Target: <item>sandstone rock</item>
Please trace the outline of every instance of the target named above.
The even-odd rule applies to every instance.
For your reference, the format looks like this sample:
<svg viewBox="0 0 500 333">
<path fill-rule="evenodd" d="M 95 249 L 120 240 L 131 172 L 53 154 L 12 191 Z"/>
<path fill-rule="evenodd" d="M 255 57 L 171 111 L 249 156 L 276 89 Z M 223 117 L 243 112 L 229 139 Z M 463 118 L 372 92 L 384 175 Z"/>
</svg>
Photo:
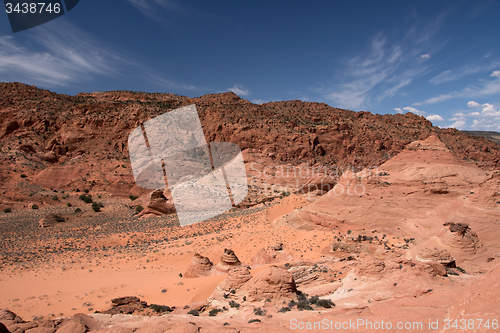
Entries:
<svg viewBox="0 0 500 333">
<path fill-rule="evenodd" d="M 421 261 L 428 262 L 433 262 L 440 263 L 447 267 L 455 267 L 455 260 L 447 250 L 434 247 L 433 249 L 428 248 L 424 249 L 419 253 L 417 258 Z"/>
<path fill-rule="evenodd" d="M 193 278 L 212 275 L 213 264 L 208 257 L 204 257 L 197 253 L 196 252 L 183 276 L 187 278 Z"/>
<path fill-rule="evenodd" d="M 0 322 L 0 333 L 11 333 L 4 324 Z"/>
<path fill-rule="evenodd" d="M 146 207 L 138 216 L 143 216 L 149 214 L 159 215 L 175 213 L 175 207 L 172 201 L 168 200 L 165 196 L 162 190 L 154 190 L 150 195 L 149 201 Z"/>
<path fill-rule="evenodd" d="M 58 161 L 58 157 L 55 152 L 51 151 L 50 151 L 46 153 L 38 153 L 37 156 L 39 158 L 42 160 L 52 163 L 56 163 Z"/>
<path fill-rule="evenodd" d="M 437 275 L 443 276 L 447 276 L 447 272 L 446 269 L 443 264 L 439 263 L 432 263 L 431 266 L 433 270 L 433 272 Z"/>
<path fill-rule="evenodd" d="M 220 263 L 215 266 L 214 265 L 215 270 L 214 272 L 219 274 L 223 274 L 228 273 L 231 268 L 242 265 L 242 264 L 239 260 L 232 249 L 224 249 L 224 253 L 222 255 L 220 259 Z"/>
<path fill-rule="evenodd" d="M 465 223 L 458 223 L 448 222 L 443 225 L 449 227 L 449 231 L 446 232 L 446 237 L 449 242 L 451 246 L 461 248 L 461 249 L 472 250 L 473 254 L 478 249 L 482 247 L 482 244 L 479 240 L 477 233 L 470 229 L 469 225 Z"/>
<path fill-rule="evenodd" d="M 251 262 L 252 265 L 259 265 L 264 264 L 275 263 L 292 260 L 294 258 L 290 254 L 282 250 L 282 244 L 280 247 L 276 246 L 269 248 L 263 248 L 252 257 Z M 280 250 L 274 250 L 274 248 L 278 248 Z"/>
<path fill-rule="evenodd" d="M 127 296 L 125 297 L 116 298 L 111 300 L 112 304 L 111 308 L 107 310 L 101 313 L 108 314 L 132 314 L 137 311 L 140 311 L 147 308 L 147 303 L 134 296 Z"/>
<path fill-rule="evenodd" d="M 237 290 L 241 287 L 248 281 L 252 278 L 249 267 L 241 265 L 230 269 L 228 275 L 225 280 L 220 283 L 217 288 L 223 291 L 228 292 L 232 290 Z"/>
<path fill-rule="evenodd" d="M 24 321 L 18 316 L 14 313 L 7 309 L 1 309 L 0 312 L 0 321 L 4 321 L 7 320 L 11 321 L 15 323 L 23 323 Z"/>
<path fill-rule="evenodd" d="M 64 222 L 64 218 L 63 218 L 60 216 L 52 214 L 50 214 L 40 220 L 39 221 L 38 223 L 39 227 L 43 228 L 50 227 L 59 223 Z"/>
<path fill-rule="evenodd" d="M 285 270 L 275 266 L 271 266 L 261 271 L 252 278 L 242 287 L 248 294 L 248 300 L 253 301 L 258 301 L 270 299 L 272 300 L 283 299 L 296 299 L 297 290 L 295 282 L 292 274 Z"/>
<path fill-rule="evenodd" d="M 36 328 L 32 328 L 25 331 L 25 333 L 55 333 L 56 331 L 56 329 L 55 328 L 37 327 Z M 64 331 L 57 330 L 57 332 L 66 333 L 72 332 L 77 333 L 84 333 L 87 331 L 80 331 L 78 330 L 74 331 L 62 330 Z"/>
</svg>

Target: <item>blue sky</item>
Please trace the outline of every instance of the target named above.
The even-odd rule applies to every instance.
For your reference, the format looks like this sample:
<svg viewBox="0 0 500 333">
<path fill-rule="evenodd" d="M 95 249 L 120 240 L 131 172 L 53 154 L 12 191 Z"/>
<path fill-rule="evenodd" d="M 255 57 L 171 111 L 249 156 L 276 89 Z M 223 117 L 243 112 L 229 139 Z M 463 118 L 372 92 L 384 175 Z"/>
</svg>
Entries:
<svg viewBox="0 0 500 333">
<path fill-rule="evenodd" d="M 227 1 L 129 0 L 111 1 L 81 0 L 77 7 L 62 17 L 40 26 L 13 35 L 5 12 L 0 14 L 0 82 L 18 81 L 65 94 L 109 90 L 127 90 L 153 92 L 168 92 L 194 97 L 210 93 L 233 91 L 241 97 L 256 103 L 296 99 L 321 102 L 337 107 L 383 114 L 409 111 L 423 115 L 438 126 L 480 130 L 500 130 L 500 1 Z"/>
</svg>

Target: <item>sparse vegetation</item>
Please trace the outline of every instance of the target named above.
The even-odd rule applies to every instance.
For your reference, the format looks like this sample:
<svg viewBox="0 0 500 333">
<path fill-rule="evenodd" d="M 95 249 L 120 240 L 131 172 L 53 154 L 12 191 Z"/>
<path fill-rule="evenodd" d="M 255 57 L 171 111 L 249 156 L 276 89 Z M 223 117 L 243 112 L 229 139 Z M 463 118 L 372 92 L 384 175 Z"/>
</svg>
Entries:
<svg viewBox="0 0 500 333">
<path fill-rule="evenodd" d="M 140 206 L 137 206 L 135 210 L 137 212 L 135 213 L 140 213 L 144 208 L 143 207 L 139 205 Z"/>
<path fill-rule="evenodd" d="M 12 209 L 10 208 L 5 208 L 4 211 L 4 213 L 8 213 L 12 212 Z"/>
<path fill-rule="evenodd" d="M 254 319 L 252 319 L 248 321 L 248 323 L 261 322 L 261 320 L 256 318 Z"/>
<path fill-rule="evenodd" d="M 33 204 L 31 208 L 35 210 L 39 208 L 40 207 L 36 204 Z"/>
<path fill-rule="evenodd" d="M 154 312 L 159 313 L 170 312 L 174 310 L 168 306 L 154 304 L 150 304 L 152 305 L 149 305 L 149 308 L 153 310 Z"/>
<path fill-rule="evenodd" d="M 213 308 L 215 309 L 211 309 L 209 312 L 209 316 L 215 316 L 220 312 L 222 312 L 222 310 L 217 308 Z"/>
<path fill-rule="evenodd" d="M 199 312 L 195 309 L 190 310 L 187 314 L 189 314 L 193 316 L 199 316 Z"/>
<path fill-rule="evenodd" d="M 76 213 L 80 213 L 81 211 L 81 209 L 80 208 L 76 208 L 74 212 Z"/>
<path fill-rule="evenodd" d="M 92 202 L 92 208 L 95 212 L 99 212 L 100 210 L 100 205 L 98 203 L 94 202 L 93 204 Z"/>
<path fill-rule="evenodd" d="M 232 299 L 229 303 L 229 306 L 232 308 L 239 308 L 240 306 L 241 305 L 233 300 Z"/>
<path fill-rule="evenodd" d="M 53 217 L 56 221 L 57 222 L 63 222 L 66 220 L 63 217 L 57 214 L 54 214 Z"/>
<path fill-rule="evenodd" d="M 283 313 L 290 311 L 292 310 L 288 307 L 283 307 L 279 309 L 278 312 Z"/>
<path fill-rule="evenodd" d="M 23 173 L 19 176 L 22 178 L 26 178 L 27 176 L 27 175 Z"/>
<path fill-rule="evenodd" d="M 254 308 L 253 311 L 254 314 L 259 316 L 263 316 L 265 315 L 267 311 L 266 310 L 262 310 L 259 306 L 259 308 Z"/>
<path fill-rule="evenodd" d="M 130 200 L 133 201 L 137 199 L 138 197 L 133 195 L 129 195 Z"/>
<path fill-rule="evenodd" d="M 69 201 L 67 204 L 67 207 L 71 207 L 72 205 Z"/>
</svg>

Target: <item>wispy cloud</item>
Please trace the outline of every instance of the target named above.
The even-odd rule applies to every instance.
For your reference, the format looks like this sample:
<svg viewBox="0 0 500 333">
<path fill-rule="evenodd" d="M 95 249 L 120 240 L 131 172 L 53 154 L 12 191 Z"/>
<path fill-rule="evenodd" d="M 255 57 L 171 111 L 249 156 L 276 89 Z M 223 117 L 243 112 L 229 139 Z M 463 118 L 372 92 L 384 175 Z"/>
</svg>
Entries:
<svg viewBox="0 0 500 333">
<path fill-rule="evenodd" d="M 489 59 L 489 57 L 482 57 L 475 61 L 451 70 L 447 70 L 442 72 L 429 80 L 430 83 L 437 84 L 452 81 L 474 74 L 482 72 L 487 72 L 500 67 L 500 59 L 494 60 Z M 496 71 L 499 75 L 500 75 L 500 71 Z M 494 76 L 493 74 L 490 76 Z"/>
<path fill-rule="evenodd" d="M 129 57 L 122 56 L 123 52 L 109 46 L 62 19 L 47 25 L 41 26 L 26 33 L 27 39 L 18 41 L 11 36 L 0 35 L 0 70 L 2 81 L 16 81 L 46 87 L 68 86 L 79 83 L 105 77 L 119 78 L 128 75 L 137 76 L 164 88 L 189 91 L 201 89 L 191 85 L 179 83 L 168 79 L 163 75 Z"/>
<path fill-rule="evenodd" d="M 353 109 L 367 108 L 373 103 L 377 104 L 386 98 L 394 96 L 404 87 L 412 83 L 414 79 L 422 76 L 428 69 L 428 65 L 424 65 L 430 57 L 428 52 L 431 47 L 427 45 L 435 30 L 425 28 L 420 34 L 413 30 L 408 33 L 404 39 L 391 42 L 382 32 L 375 36 L 371 41 L 368 51 L 353 57 L 345 63 L 345 71 L 339 73 L 338 77 L 342 82 L 329 87 L 318 89 L 326 100 L 333 102 L 335 106 Z"/>
<path fill-rule="evenodd" d="M 23 43 L 18 42 L 11 36 L 0 36 L 0 71 L 2 71 L 2 79 L 6 81 L 20 81 L 33 84 L 41 84 L 52 86 L 65 85 L 77 81 L 85 80 L 95 76 L 106 75 L 113 75 L 117 72 L 118 64 L 124 64 L 128 62 L 118 54 L 102 45 L 84 32 L 64 21 L 60 21 L 50 26 L 54 28 L 57 23 L 57 29 L 48 29 L 45 25 L 29 32 L 29 42 Z M 29 43 L 30 48 L 26 47 Z"/>
<path fill-rule="evenodd" d="M 493 73 L 489 76 L 493 77 L 497 77 L 500 78 L 500 71 L 493 71 Z"/>
<path fill-rule="evenodd" d="M 229 91 L 233 92 L 238 95 L 241 96 L 246 96 L 250 94 L 250 91 L 243 86 L 244 85 L 239 84 L 235 84 L 233 87 L 226 89 Z"/>
<path fill-rule="evenodd" d="M 145 16 L 159 23 L 165 23 L 169 22 L 165 19 L 164 14 L 165 12 L 174 13 L 178 14 L 183 12 L 182 8 L 175 3 L 174 1 L 170 0 L 126 0 L 137 9 Z"/>
<path fill-rule="evenodd" d="M 438 103 L 440 102 L 455 98 L 470 98 L 486 96 L 492 95 L 496 95 L 500 94 L 500 77 L 495 75 L 496 70 L 491 76 L 496 78 L 489 81 L 484 80 L 479 84 L 474 85 L 470 85 L 459 91 L 455 91 L 448 93 L 432 97 L 420 103 L 416 103 L 413 105 L 430 104 Z"/>
</svg>

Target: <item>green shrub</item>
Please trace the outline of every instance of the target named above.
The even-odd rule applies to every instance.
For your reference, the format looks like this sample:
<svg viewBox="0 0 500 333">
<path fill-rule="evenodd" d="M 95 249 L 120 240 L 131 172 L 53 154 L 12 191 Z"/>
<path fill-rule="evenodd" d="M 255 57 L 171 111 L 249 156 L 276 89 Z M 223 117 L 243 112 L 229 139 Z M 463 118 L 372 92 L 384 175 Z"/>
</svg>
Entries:
<svg viewBox="0 0 500 333">
<path fill-rule="evenodd" d="M 144 208 L 143 207 L 139 205 L 140 206 L 137 206 L 135 210 L 137 212 L 135 213 L 140 213 Z"/>
<path fill-rule="evenodd" d="M 100 205 L 98 203 L 94 202 L 93 204 L 92 202 L 92 208 L 95 212 L 99 212 L 100 210 Z"/>
<path fill-rule="evenodd" d="M 33 204 L 31 208 L 36 210 L 37 209 L 40 207 L 36 204 Z"/>
<path fill-rule="evenodd" d="M 8 213 L 12 212 L 12 209 L 10 208 L 5 208 L 4 211 L 4 213 Z"/>
<path fill-rule="evenodd" d="M 229 303 L 229 306 L 232 308 L 239 308 L 240 306 L 241 305 L 233 300 L 232 299 Z"/>
<path fill-rule="evenodd" d="M 88 196 L 87 195 L 83 201 L 86 203 L 91 203 L 93 202 L 92 197 L 93 196 L 89 195 Z"/>
<path fill-rule="evenodd" d="M 320 306 L 324 308 L 330 308 L 336 305 L 332 302 L 332 301 L 328 299 L 329 300 L 323 299 L 319 299 L 316 303 L 317 306 Z"/>
<path fill-rule="evenodd" d="M 86 193 L 89 193 L 89 190 L 88 189 L 84 189 L 85 194 Z"/>
<path fill-rule="evenodd" d="M 26 178 L 27 176 L 27 175 L 23 173 L 19 176 L 22 178 Z"/>
<path fill-rule="evenodd" d="M 307 301 L 301 301 L 297 303 L 297 309 L 302 310 L 313 310 L 313 308 L 309 305 Z"/>
<path fill-rule="evenodd" d="M 57 222 L 63 222 L 66 220 L 63 217 L 57 214 L 54 214 L 53 217 L 56 221 Z"/>
<path fill-rule="evenodd" d="M 57 201 L 59 200 L 57 195 L 54 195 L 52 198 L 52 200 Z"/>
<path fill-rule="evenodd" d="M 199 312 L 195 309 L 190 310 L 187 314 L 189 314 L 195 316 L 199 316 Z"/>
<path fill-rule="evenodd" d="M 283 313 L 290 311 L 292 310 L 288 307 L 283 307 L 279 309 L 278 312 Z"/>
<path fill-rule="evenodd" d="M 148 307 L 151 308 L 154 312 L 159 313 L 170 312 L 173 310 L 168 306 L 159 305 L 155 304 L 152 304 Z"/>
<path fill-rule="evenodd" d="M 67 204 L 67 207 L 71 207 L 72 205 L 69 201 Z"/>
<path fill-rule="evenodd" d="M 261 321 L 262 320 L 258 319 L 254 318 L 256 319 L 252 319 L 248 321 L 248 323 L 261 322 Z"/>
<path fill-rule="evenodd" d="M 213 309 L 209 311 L 209 316 L 216 316 L 217 314 L 217 313 L 221 312 L 221 310 L 216 308 Z"/>
<path fill-rule="evenodd" d="M 265 315 L 266 311 L 267 310 L 262 310 L 260 307 L 258 308 L 253 309 L 254 314 L 260 316 L 261 316 Z"/>
<path fill-rule="evenodd" d="M 137 199 L 138 197 L 133 195 L 129 195 L 130 200 L 133 201 Z"/>
<path fill-rule="evenodd" d="M 80 208 L 76 208 L 74 212 L 76 213 L 80 213 L 81 211 L 81 209 Z"/>
</svg>

